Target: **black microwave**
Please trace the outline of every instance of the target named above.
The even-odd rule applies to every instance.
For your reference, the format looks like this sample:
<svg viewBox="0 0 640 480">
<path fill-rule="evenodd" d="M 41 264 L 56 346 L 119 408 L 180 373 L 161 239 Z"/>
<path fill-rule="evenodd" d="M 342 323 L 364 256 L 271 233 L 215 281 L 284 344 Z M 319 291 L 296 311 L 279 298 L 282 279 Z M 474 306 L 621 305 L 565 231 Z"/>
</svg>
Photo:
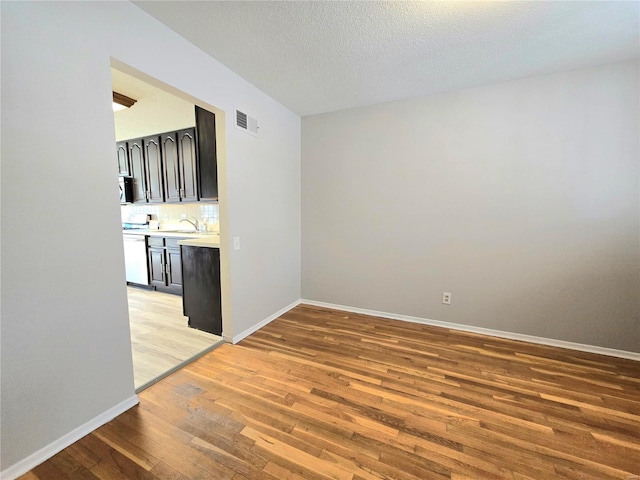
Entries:
<svg viewBox="0 0 640 480">
<path fill-rule="evenodd" d="M 120 198 L 120 203 L 123 204 L 133 203 L 133 177 L 119 176 Z"/>
</svg>

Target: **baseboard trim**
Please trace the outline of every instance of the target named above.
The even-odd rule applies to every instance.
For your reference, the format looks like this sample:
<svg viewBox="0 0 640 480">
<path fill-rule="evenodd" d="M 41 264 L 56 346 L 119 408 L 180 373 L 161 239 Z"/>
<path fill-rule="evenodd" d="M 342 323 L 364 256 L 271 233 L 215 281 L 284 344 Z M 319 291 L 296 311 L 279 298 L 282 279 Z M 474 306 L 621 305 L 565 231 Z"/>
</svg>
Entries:
<svg viewBox="0 0 640 480">
<path fill-rule="evenodd" d="M 610 356 L 640 361 L 640 353 L 626 351 L 553 339 L 497 330 L 422 318 L 366 309 L 310 300 L 302 298 L 298 304 L 305 304 L 361 314 L 434 326 L 455 330 L 533 343 Z"/>
<path fill-rule="evenodd" d="M 5 480 L 12 480 L 26 473 L 72 444 L 124 412 L 139 403 L 137 395 L 133 396 L 116 405 L 87 422 L 22 460 L 9 467 L 0 473 L 0 479 Z"/>
<path fill-rule="evenodd" d="M 257 324 L 244 331 L 239 334 L 232 337 L 227 336 L 223 336 L 224 340 L 233 344 L 236 344 L 245 338 L 271 322 L 293 308 L 300 304 L 302 300 L 297 300 L 268 317 Z"/>
</svg>

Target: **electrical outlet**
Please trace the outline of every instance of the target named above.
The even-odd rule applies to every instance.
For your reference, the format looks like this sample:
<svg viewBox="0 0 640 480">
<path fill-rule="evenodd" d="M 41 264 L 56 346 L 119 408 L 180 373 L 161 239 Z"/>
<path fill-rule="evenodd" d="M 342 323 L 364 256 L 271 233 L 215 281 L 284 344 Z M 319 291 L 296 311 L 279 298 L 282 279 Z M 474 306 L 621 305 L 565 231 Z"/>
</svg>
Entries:
<svg viewBox="0 0 640 480">
<path fill-rule="evenodd" d="M 452 304 L 451 303 L 451 298 L 452 294 L 447 292 L 443 292 L 442 297 L 442 303 L 448 305 Z"/>
<path fill-rule="evenodd" d="M 181 213 L 181 220 L 183 220 L 187 219 L 187 215 L 183 213 L 182 215 Z"/>
<path fill-rule="evenodd" d="M 233 249 L 236 250 L 240 250 L 240 237 L 238 236 L 234 237 L 233 238 Z"/>
</svg>

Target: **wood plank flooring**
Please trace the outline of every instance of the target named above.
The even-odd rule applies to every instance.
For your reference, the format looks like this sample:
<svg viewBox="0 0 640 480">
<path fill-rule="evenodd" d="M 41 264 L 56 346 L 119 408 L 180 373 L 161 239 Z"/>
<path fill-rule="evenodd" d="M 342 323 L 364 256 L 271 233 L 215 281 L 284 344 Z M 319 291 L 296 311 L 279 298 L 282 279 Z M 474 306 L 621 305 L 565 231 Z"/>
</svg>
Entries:
<svg viewBox="0 0 640 480">
<path fill-rule="evenodd" d="M 367 479 L 507 479 L 511 480 L 552 479 L 638 479 L 640 475 L 640 362 L 501 339 L 301 305 L 236 345 L 223 345 L 141 393 L 139 404 L 22 477 L 26 480 L 49 479 L 251 479 L 274 480 L 324 479 L 362 480 Z"/>
<path fill-rule="evenodd" d="M 132 287 L 127 287 L 129 309 L 135 389 L 140 389 L 173 370 L 200 353 L 223 342 L 222 337 L 187 327 L 188 318 L 182 315 L 182 298 L 175 295 Z"/>
</svg>

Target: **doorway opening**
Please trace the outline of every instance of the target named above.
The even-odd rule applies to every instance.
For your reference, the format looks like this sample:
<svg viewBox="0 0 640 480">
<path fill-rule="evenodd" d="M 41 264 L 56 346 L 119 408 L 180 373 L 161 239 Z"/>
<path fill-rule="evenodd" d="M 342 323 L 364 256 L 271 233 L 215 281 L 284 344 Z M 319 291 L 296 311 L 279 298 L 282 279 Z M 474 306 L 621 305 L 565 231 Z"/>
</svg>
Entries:
<svg viewBox="0 0 640 480">
<path fill-rule="evenodd" d="M 167 180 L 171 168 L 165 161 L 162 142 L 169 131 L 192 136 L 195 142 L 196 104 L 119 69 L 111 68 L 113 93 L 135 101 L 131 106 L 114 112 L 117 160 L 114 164 L 121 178 L 128 178 L 132 189 L 121 208 L 125 262 L 127 269 L 127 288 L 135 390 L 139 392 L 224 342 L 220 335 L 188 327 L 189 318 L 183 315 L 182 274 L 180 259 L 180 240 L 205 236 L 210 240 L 219 234 L 220 216 L 218 200 L 211 198 L 201 199 L 198 195 L 194 169 L 191 187 L 188 181 L 188 172 L 180 171 L 181 186 L 177 190 L 178 199 L 170 196 L 170 185 Z M 150 164 L 154 148 L 158 148 L 156 165 Z M 138 182 L 141 177 L 145 178 L 146 187 L 141 190 Z M 144 161 L 138 164 L 134 163 L 136 151 Z"/>
</svg>

